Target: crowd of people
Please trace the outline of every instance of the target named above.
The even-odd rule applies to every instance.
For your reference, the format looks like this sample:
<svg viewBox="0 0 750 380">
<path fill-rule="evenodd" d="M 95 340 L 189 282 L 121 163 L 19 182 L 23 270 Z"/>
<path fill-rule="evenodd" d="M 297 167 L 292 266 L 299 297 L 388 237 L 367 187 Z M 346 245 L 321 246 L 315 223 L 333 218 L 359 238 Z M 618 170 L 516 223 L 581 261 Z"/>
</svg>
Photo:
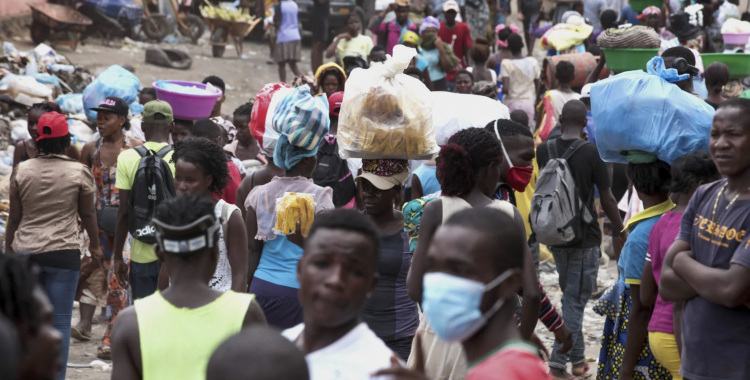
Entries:
<svg viewBox="0 0 750 380">
<path fill-rule="evenodd" d="M 329 41 L 325 24 L 313 28 L 313 76 L 301 75 L 297 3 L 286 0 L 264 3 L 274 16 L 272 54 L 284 83 L 287 64 L 295 75 L 290 91 L 267 118 L 279 137 L 271 147 L 260 142 L 252 124 L 258 116 L 254 99 L 226 114 L 223 79 L 212 75 L 203 81 L 223 90 L 209 117 L 195 121 L 176 119 L 171 106 L 146 87 L 139 94 L 144 113 L 132 118 L 126 101 L 110 96 L 95 107 L 97 134 L 78 151 L 72 143 L 66 119 L 54 103 L 37 103 L 28 111 L 29 138 L 17 143 L 10 183 L 10 213 L 0 267 L 0 354 L 0 379 L 65 380 L 70 340 L 101 340 L 96 357 L 113 362 L 112 379 L 455 379 L 574 379 L 596 372 L 596 379 L 742 380 L 749 378 L 750 266 L 747 207 L 750 203 L 750 101 L 726 91 L 732 78 L 726 64 L 714 63 L 701 70 L 697 52 L 715 45 L 707 31 L 684 41 L 679 23 L 665 24 L 667 12 L 682 15 L 679 4 L 645 8 L 635 20 L 656 29 L 662 38 L 661 60 L 679 79 L 670 84 L 716 109 L 706 151 L 696 150 L 669 163 L 653 155 L 628 152 L 628 164 L 605 163 L 600 154 L 592 109 L 597 92 L 591 92 L 607 63 L 605 55 L 584 75 L 574 62 L 560 59 L 546 74 L 554 85 L 545 84 L 539 61 L 531 55 L 539 29 L 577 16 L 600 31 L 630 18 L 631 6 L 593 0 L 545 10 L 535 1 L 519 1 L 523 30 L 505 21 L 510 9 L 508 2 L 434 0 L 418 23 L 413 20 L 412 4 L 403 0 L 389 6 L 368 23 L 376 39 L 360 33 L 364 22 L 355 12 L 346 17 L 346 31 Z M 431 160 L 342 158 L 338 138 L 347 82 L 357 71 L 385 63 L 398 44 L 418 50 L 404 74 L 417 78 L 427 89 L 485 96 L 504 103 L 509 117 L 458 130 Z M 280 200 L 291 194 L 311 197 L 310 219 L 301 219 L 288 235 L 279 232 Z M 584 312 L 590 299 L 597 300 L 594 311 L 605 319 L 603 331 L 586 331 L 602 337 L 595 370 L 585 356 Z M 557 310 L 538 278 L 541 251 L 548 251 L 559 275 L 561 310 Z M 560 176 L 577 207 L 563 226 L 554 224 L 565 203 L 537 203 L 559 198 L 551 176 Z M 603 255 L 617 261 L 618 279 L 604 290 L 596 284 Z M 534 331 L 539 321 L 555 336 L 554 348 L 549 353 Z M 326 22 L 328 2 L 315 0 L 313 12 Z M 92 326 L 98 318 L 107 324 L 103 336 L 93 336 Z M 76 300 L 80 314 L 77 325 L 71 325 Z M 582 49 L 597 51 L 588 41 Z"/>
</svg>

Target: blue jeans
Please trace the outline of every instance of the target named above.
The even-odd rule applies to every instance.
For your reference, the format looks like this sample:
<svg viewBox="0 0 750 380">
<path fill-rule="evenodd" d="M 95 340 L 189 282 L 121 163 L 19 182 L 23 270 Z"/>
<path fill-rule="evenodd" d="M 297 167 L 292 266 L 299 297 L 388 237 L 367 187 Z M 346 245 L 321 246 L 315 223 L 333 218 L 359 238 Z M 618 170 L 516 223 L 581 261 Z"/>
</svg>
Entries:
<svg viewBox="0 0 750 380">
<path fill-rule="evenodd" d="M 132 261 L 130 263 L 130 271 L 129 275 L 131 291 L 131 296 L 134 301 L 152 295 L 157 289 L 159 274 L 161 266 L 161 262 L 157 260 L 149 263 L 139 263 Z"/>
<path fill-rule="evenodd" d="M 40 286 L 43 288 L 53 307 L 53 326 L 62 334 L 61 349 L 61 356 L 62 370 L 57 376 L 57 380 L 64 380 L 66 376 L 66 369 L 70 343 L 71 327 L 71 323 L 75 294 L 79 277 L 79 270 L 62 269 L 51 267 L 41 266 L 40 272 L 37 277 Z"/>
<path fill-rule="evenodd" d="M 568 354 L 558 354 L 557 352 L 562 346 L 560 342 L 555 342 L 549 365 L 552 368 L 565 369 L 568 359 L 574 366 L 579 365 L 585 361 L 585 347 L 582 326 L 584 311 L 596 285 L 600 255 L 600 247 L 596 247 L 584 249 L 568 248 L 549 248 L 555 260 L 556 268 L 559 275 L 560 288 L 563 293 L 562 300 L 562 313 L 564 322 L 571 330 L 574 341 L 573 349 Z"/>
</svg>

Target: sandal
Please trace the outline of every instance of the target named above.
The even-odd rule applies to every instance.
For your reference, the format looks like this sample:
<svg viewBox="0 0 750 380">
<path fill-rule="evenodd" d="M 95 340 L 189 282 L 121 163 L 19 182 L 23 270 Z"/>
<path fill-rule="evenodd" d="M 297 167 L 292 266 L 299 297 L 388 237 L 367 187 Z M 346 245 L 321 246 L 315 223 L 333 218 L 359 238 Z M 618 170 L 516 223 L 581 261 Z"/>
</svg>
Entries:
<svg viewBox="0 0 750 380">
<path fill-rule="evenodd" d="M 588 363 L 585 363 L 584 367 L 582 368 L 578 368 L 574 367 L 572 368 L 572 372 L 574 376 L 581 376 L 587 373 L 589 373 L 588 372 L 590 368 Z"/>
<path fill-rule="evenodd" d="M 92 336 L 90 332 L 87 335 L 84 331 L 80 330 L 76 327 L 71 327 L 71 337 L 79 341 L 86 342 L 90 340 Z"/>
<path fill-rule="evenodd" d="M 97 358 L 101 360 L 112 360 L 111 355 L 111 348 L 107 345 L 103 345 L 105 346 L 99 347 L 97 349 Z"/>
<path fill-rule="evenodd" d="M 577 378 L 576 376 L 568 374 L 567 370 L 563 372 L 563 377 L 556 376 L 552 374 L 552 371 L 550 371 L 550 374 L 554 380 L 576 380 Z"/>
</svg>

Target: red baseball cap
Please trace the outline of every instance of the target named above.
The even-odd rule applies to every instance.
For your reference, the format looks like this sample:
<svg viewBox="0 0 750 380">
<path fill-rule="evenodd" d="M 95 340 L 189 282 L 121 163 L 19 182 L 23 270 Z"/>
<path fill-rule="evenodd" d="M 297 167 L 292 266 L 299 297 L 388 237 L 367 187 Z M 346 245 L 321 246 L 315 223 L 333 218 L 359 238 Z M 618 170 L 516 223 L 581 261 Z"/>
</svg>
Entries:
<svg viewBox="0 0 750 380">
<path fill-rule="evenodd" d="M 343 100 L 344 92 L 340 91 L 332 94 L 328 99 L 329 107 L 329 111 L 330 115 L 339 117 L 340 110 Z"/>
<path fill-rule="evenodd" d="M 37 126 L 37 132 L 39 136 L 35 141 L 39 141 L 48 138 L 53 138 L 62 137 L 69 134 L 69 127 L 65 116 L 56 112 L 47 112 L 40 117 Z"/>
</svg>

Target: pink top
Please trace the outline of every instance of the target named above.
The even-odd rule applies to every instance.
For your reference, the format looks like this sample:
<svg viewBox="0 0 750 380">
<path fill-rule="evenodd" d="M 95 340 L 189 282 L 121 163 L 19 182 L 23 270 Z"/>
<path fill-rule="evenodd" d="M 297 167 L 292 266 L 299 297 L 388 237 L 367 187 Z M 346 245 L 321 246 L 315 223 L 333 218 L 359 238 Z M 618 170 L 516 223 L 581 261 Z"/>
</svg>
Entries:
<svg viewBox="0 0 750 380">
<path fill-rule="evenodd" d="M 651 260 L 653 274 L 657 284 L 659 283 L 663 262 L 668 249 L 674 242 L 679 232 L 683 214 L 670 211 L 663 215 L 659 221 L 653 227 L 649 238 L 648 253 L 647 260 Z M 665 301 L 658 295 L 648 329 L 649 332 L 661 332 L 669 334 L 674 334 L 673 321 L 673 303 Z"/>
<path fill-rule="evenodd" d="M 403 27 L 394 20 L 390 22 L 385 22 L 381 23 L 377 30 L 372 31 L 376 33 L 384 33 L 386 37 L 386 52 L 388 55 L 392 55 L 394 46 L 400 43 L 401 36 L 402 32 L 406 30 L 416 32 L 417 30 L 417 24 L 410 19 L 408 19 L 406 27 Z"/>
<path fill-rule="evenodd" d="M 497 351 L 484 358 L 480 362 L 470 364 L 466 380 L 492 380 L 496 379 L 511 380 L 552 380 L 544 362 L 536 355 L 536 348 L 527 342 L 516 341 L 507 343 Z"/>
</svg>

